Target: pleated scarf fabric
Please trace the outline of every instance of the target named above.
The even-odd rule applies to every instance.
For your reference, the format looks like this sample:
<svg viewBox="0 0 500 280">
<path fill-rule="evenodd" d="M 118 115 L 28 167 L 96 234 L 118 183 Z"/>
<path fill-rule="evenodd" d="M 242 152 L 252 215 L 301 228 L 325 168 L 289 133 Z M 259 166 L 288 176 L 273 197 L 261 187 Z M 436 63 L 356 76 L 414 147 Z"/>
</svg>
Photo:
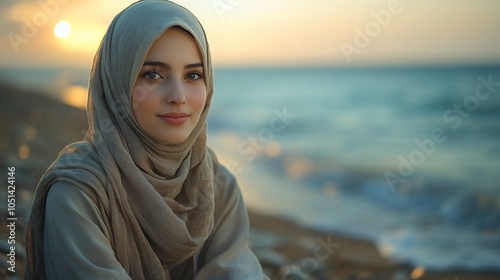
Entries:
<svg viewBox="0 0 500 280">
<path fill-rule="evenodd" d="M 213 91 L 213 75 L 208 44 L 203 28 L 194 15 L 184 8 L 169 1 L 157 0 L 147 0 L 134 3 L 115 17 L 102 41 L 94 60 L 89 83 L 88 119 L 89 130 L 84 140 L 67 146 L 45 173 L 37 186 L 27 231 L 27 242 L 28 266 L 25 279 L 46 279 L 44 264 L 44 214 L 46 197 L 50 187 L 55 181 L 66 181 L 79 188 L 92 198 L 100 210 L 110 236 L 110 242 L 118 260 L 133 279 L 170 279 L 169 268 L 189 258 L 201 247 L 213 229 L 214 195 L 214 174 L 218 165 L 215 156 L 206 146 L 206 120 Z M 143 132 L 134 118 L 131 101 L 134 84 L 150 47 L 167 29 L 174 26 L 181 27 L 190 33 L 196 41 L 203 60 L 207 97 L 206 104 L 198 123 L 188 138 L 180 144 L 161 144 Z"/>
</svg>

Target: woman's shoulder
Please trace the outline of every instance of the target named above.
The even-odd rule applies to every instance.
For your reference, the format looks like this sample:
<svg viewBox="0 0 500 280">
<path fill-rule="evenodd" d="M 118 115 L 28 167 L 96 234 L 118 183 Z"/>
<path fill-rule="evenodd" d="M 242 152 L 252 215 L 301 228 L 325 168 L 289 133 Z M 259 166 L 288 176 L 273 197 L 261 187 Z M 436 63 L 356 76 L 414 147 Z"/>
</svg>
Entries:
<svg viewBox="0 0 500 280">
<path fill-rule="evenodd" d="M 70 182 L 62 181 L 57 181 L 52 184 L 49 189 L 47 194 L 45 208 L 45 224 L 54 229 L 60 228 L 64 229 L 70 224 L 75 225 L 82 228 L 90 222 L 99 226 L 100 230 L 107 234 L 102 217 L 102 213 L 95 201 L 84 191 Z"/>
<path fill-rule="evenodd" d="M 90 171 L 97 172 L 102 172 L 104 171 L 102 159 L 93 143 L 86 141 L 78 141 L 80 142 L 75 142 L 68 145 L 60 152 L 56 160 L 53 165 L 60 168 L 76 170 L 81 169 L 86 169 Z"/>
<path fill-rule="evenodd" d="M 224 186 L 231 185 L 235 183 L 236 179 L 234 175 L 226 166 L 219 162 L 217 164 L 217 168 L 215 174 L 214 181 L 215 179 L 215 184 L 219 186 Z"/>
<path fill-rule="evenodd" d="M 219 202 L 219 203 L 224 202 L 223 204 L 226 204 L 230 202 L 239 200 L 241 196 L 240 188 L 236 178 L 232 172 L 227 167 L 220 163 L 218 163 L 218 169 L 215 174 L 214 181 L 214 192 L 216 203 Z"/>
<path fill-rule="evenodd" d="M 60 152 L 57 158 L 46 171 L 39 182 L 38 187 L 44 190 L 49 187 L 57 183 L 57 185 L 72 185 L 79 186 L 81 190 L 84 185 L 95 188 L 106 184 L 107 180 L 106 172 L 101 159 L 92 143 L 85 141 L 80 141 L 68 145 Z M 88 196 L 90 194 L 86 192 Z"/>
<path fill-rule="evenodd" d="M 95 203 L 89 195 L 75 185 L 70 182 L 64 181 L 55 181 L 50 187 L 47 194 L 46 203 L 46 212 L 59 212 L 72 209 L 93 208 L 95 207 Z"/>
</svg>

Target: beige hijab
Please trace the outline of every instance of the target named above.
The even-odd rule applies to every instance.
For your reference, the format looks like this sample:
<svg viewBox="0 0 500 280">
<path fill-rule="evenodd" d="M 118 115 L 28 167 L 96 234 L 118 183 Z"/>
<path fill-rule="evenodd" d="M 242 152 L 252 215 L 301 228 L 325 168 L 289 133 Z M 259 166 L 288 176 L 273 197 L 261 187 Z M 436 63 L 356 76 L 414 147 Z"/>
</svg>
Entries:
<svg viewBox="0 0 500 280">
<path fill-rule="evenodd" d="M 106 34 L 95 57 L 89 84 L 88 116 L 89 130 L 84 140 L 66 147 L 44 175 L 37 186 L 27 231 L 28 268 L 26 272 L 26 279 L 45 279 L 44 258 L 44 214 L 46 197 L 50 187 L 55 181 L 66 181 L 81 189 L 92 198 L 99 208 L 110 234 L 110 242 L 118 260 L 133 279 L 170 279 L 169 268 L 189 258 L 201 247 L 213 229 L 214 194 L 213 185 L 217 164 L 215 156 L 206 147 L 206 120 L 213 91 L 213 77 L 208 44 L 201 24 L 188 10 L 169 1 L 157 0 L 147 0 L 134 3 L 115 17 Z M 134 84 L 151 45 L 166 29 L 177 25 L 189 32 L 196 41 L 203 60 L 205 80 L 207 89 L 207 101 L 198 123 L 191 135 L 181 144 L 169 145 L 161 144 L 143 132 L 133 116 L 131 97 Z"/>
</svg>

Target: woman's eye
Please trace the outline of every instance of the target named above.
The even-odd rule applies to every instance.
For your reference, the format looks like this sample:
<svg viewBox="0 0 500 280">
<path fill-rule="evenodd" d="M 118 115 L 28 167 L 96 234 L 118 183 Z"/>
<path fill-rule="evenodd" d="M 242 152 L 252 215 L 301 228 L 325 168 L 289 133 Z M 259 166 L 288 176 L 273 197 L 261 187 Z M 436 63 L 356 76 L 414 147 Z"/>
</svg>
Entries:
<svg viewBox="0 0 500 280">
<path fill-rule="evenodd" d="M 188 73 L 186 76 L 187 79 L 192 80 L 198 80 L 203 78 L 202 74 L 197 72 L 191 72 L 193 73 Z"/>
<path fill-rule="evenodd" d="M 162 78 L 160 74 L 158 72 L 154 71 L 150 71 L 146 72 L 143 76 L 144 78 L 152 80 L 160 79 Z"/>
</svg>

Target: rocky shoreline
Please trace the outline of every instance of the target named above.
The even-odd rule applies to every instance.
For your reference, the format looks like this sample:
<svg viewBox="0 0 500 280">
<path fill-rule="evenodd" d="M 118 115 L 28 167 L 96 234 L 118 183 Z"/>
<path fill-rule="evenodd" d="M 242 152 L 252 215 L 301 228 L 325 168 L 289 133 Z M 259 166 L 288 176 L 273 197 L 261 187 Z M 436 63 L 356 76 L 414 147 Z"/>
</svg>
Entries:
<svg viewBox="0 0 500 280">
<path fill-rule="evenodd" d="M 381 256 L 373 243 L 335 234 L 305 229 L 283 218 L 260 214 L 250 211 L 251 231 L 250 242 L 252 249 L 259 258 L 267 275 L 274 279 L 311 279 L 324 280 L 328 279 L 343 280 L 411 280 L 415 279 L 428 280 L 489 280 L 500 279 L 500 275 L 494 273 L 457 271 L 435 272 L 427 271 L 423 268 L 414 268 L 402 263 L 395 263 Z"/>
</svg>

